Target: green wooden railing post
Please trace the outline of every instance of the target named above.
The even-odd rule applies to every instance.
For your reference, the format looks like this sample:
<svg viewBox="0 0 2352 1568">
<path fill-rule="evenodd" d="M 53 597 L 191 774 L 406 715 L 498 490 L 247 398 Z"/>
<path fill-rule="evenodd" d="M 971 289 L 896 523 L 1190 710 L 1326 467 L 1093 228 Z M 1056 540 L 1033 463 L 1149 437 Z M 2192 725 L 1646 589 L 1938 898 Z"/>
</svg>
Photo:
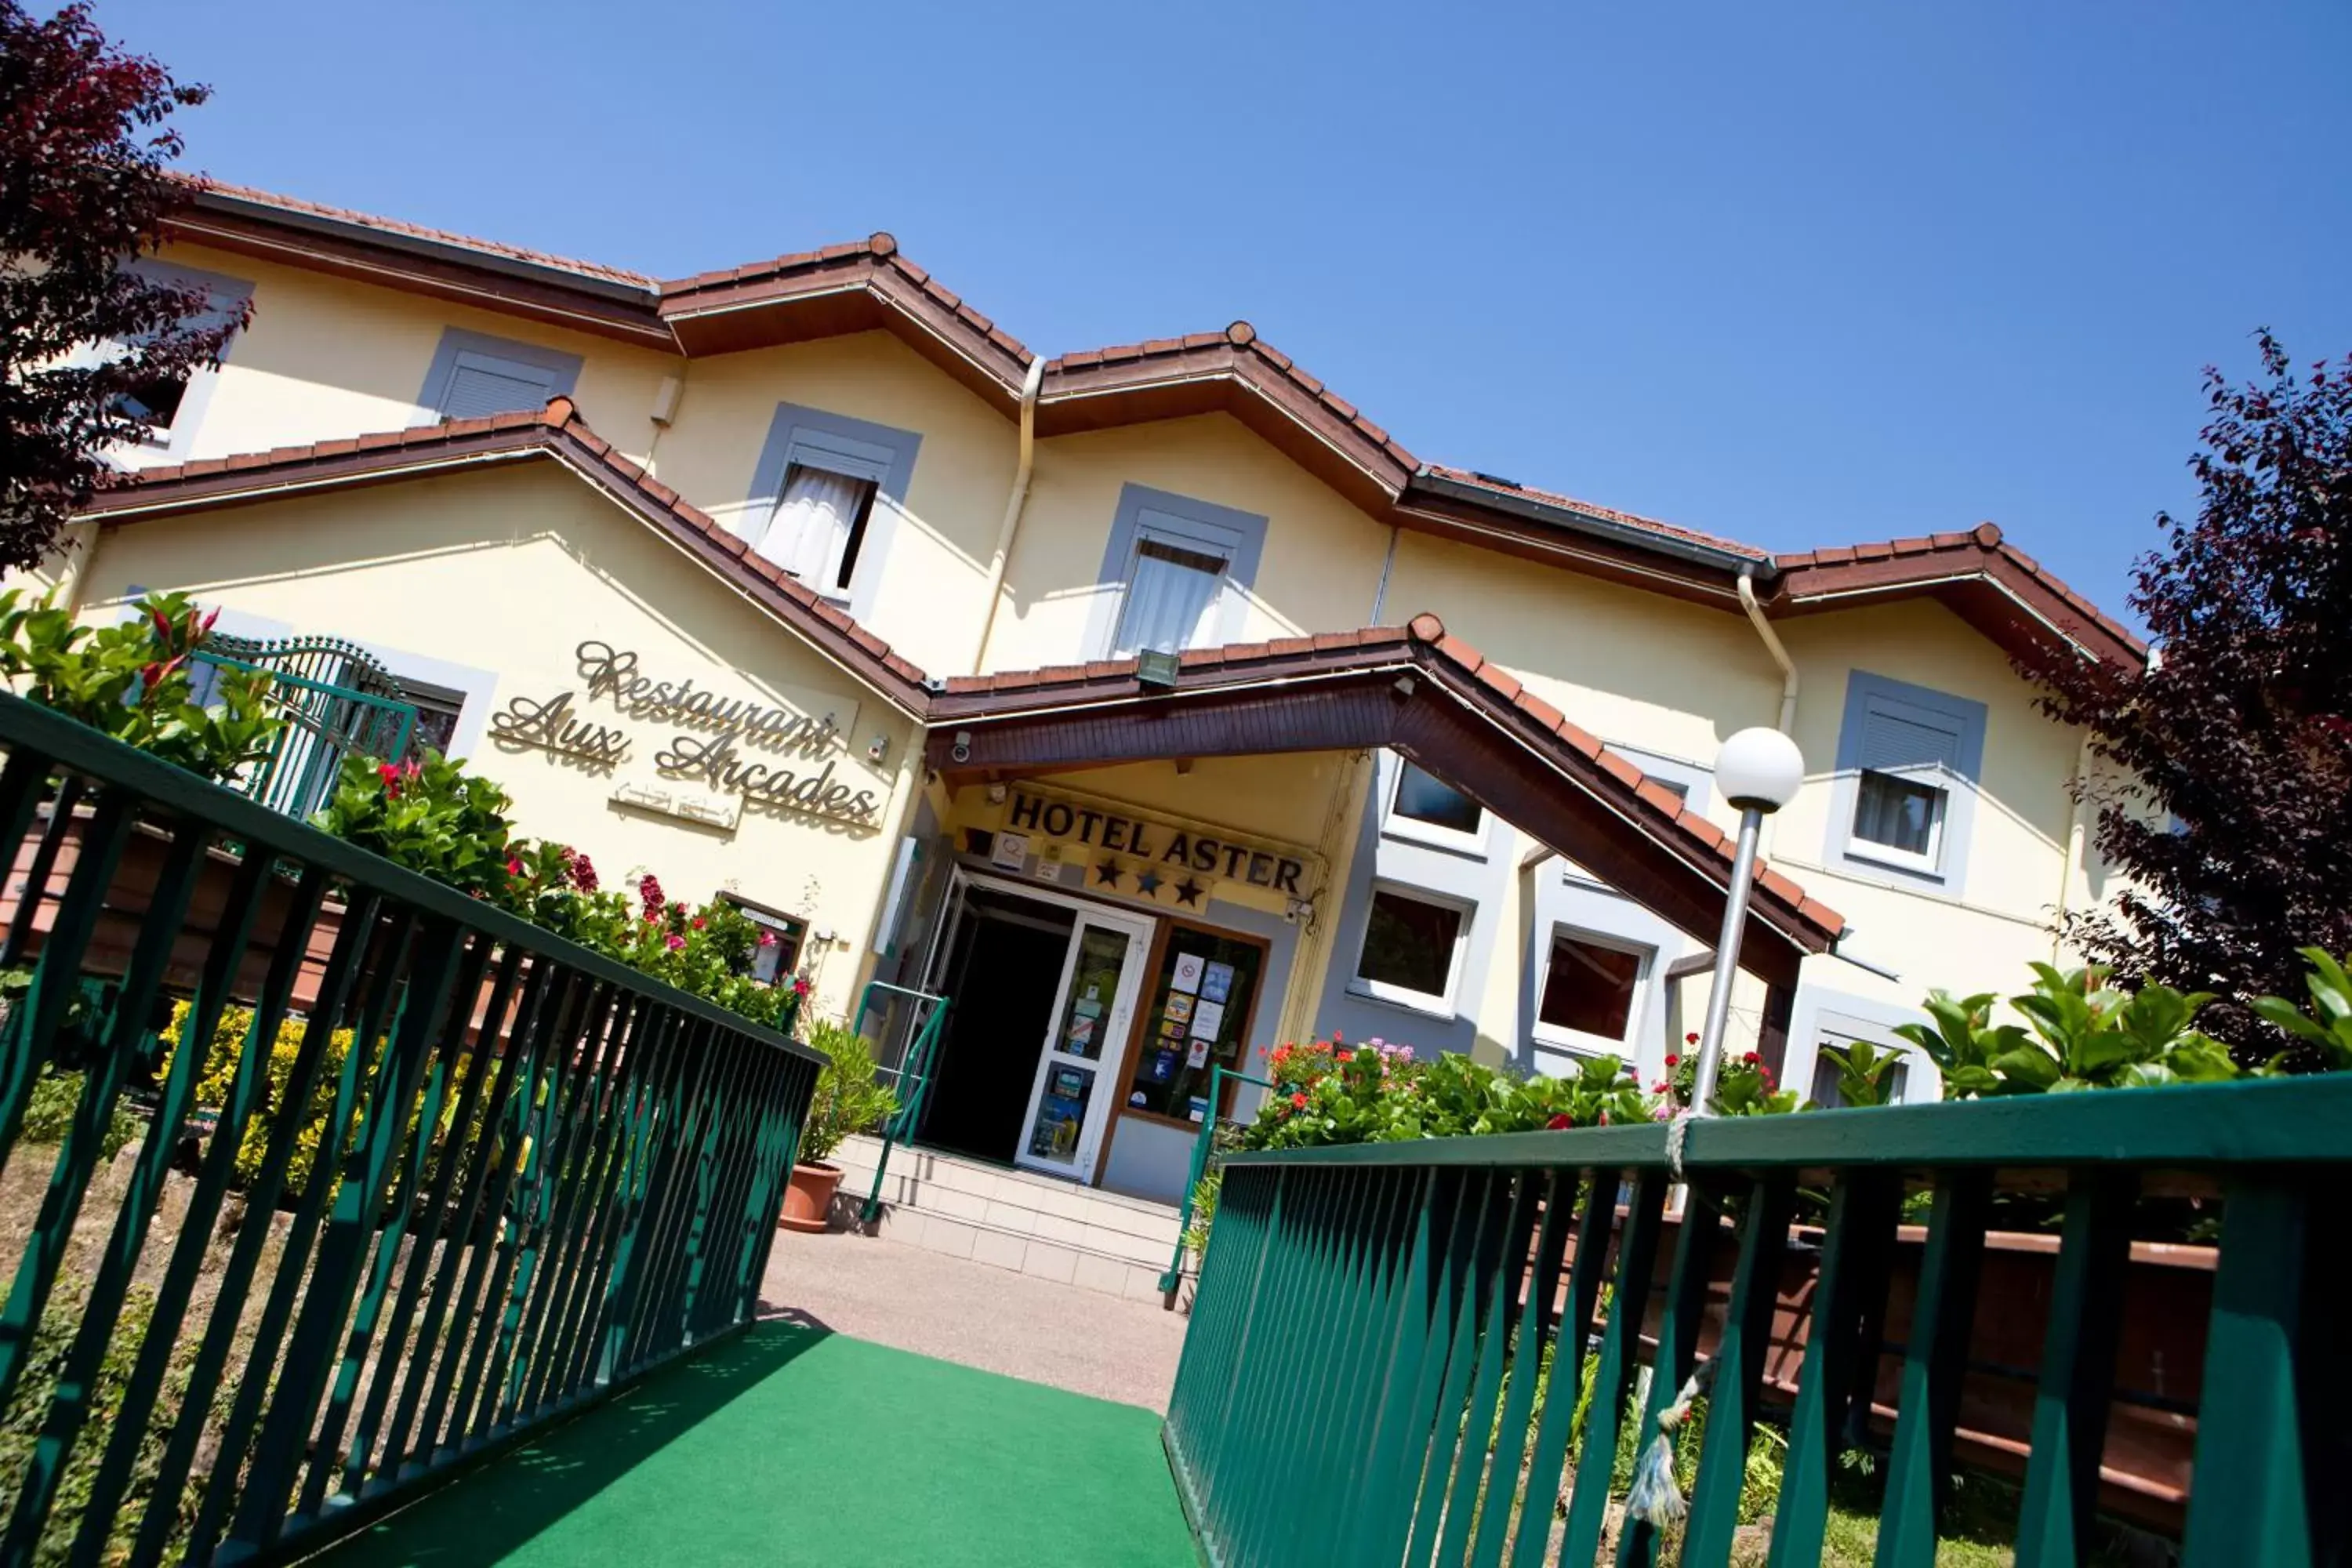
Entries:
<svg viewBox="0 0 2352 1568">
<path fill-rule="evenodd" d="M 2342 1426 L 2345 1413 L 2312 1411 L 2305 1404 L 2305 1342 L 2315 1336 L 2309 1316 L 2311 1181 L 2300 1173 L 2264 1173 L 2234 1183 L 2226 1194 L 2221 1252 L 2209 1327 L 2194 1467 L 2197 1489 L 2190 1499 L 2184 1556 L 2188 1568 L 2296 1568 L 2322 1561 L 2315 1523 L 2314 1491 L 2343 1486 L 2342 1476 L 2319 1474 L 2305 1462 L 2306 1435 L 2315 1426 Z"/>
<path fill-rule="evenodd" d="M 1602 1332 L 1600 1362 L 1593 1377 L 1583 1439 L 1572 1474 L 1569 1512 L 1559 1562 L 1590 1565 L 1598 1552 L 1606 1514 L 1608 1484 L 1638 1356 L 1638 1342 L 1650 1295 L 1669 1179 L 1664 1170 L 1643 1170 L 1637 1174 L 1618 1247 L 1618 1261 L 1610 1309 Z"/>
<path fill-rule="evenodd" d="M 1694 1371 L 1700 1319 L 1706 1304 L 1713 1256 L 1719 1242 L 1724 1197 L 1710 1180 L 1694 1180 L 1685 1188 L 1659 1337 L 1654 1354 L 1650 1387 L 1636 1433 L 1635 1454 L 1644 1454 L 1660 1434 L 1661 1414 L 1677 1400 L 1681 1387 Z M 1656 1562 L 1660 1540 L 1658 1529 L 1629 1513 L 1620 1531 L 1618 1563 L 1646 1568 Z"/>
<path fill-rule="evenodd" d="M 1695 1563 L 1729 1561 L 1746 1479 L 1748 1451 L 1753 1432 L 1794 1195 L 1792 1181 L 1778 1174 L 1755 1181 L 1748 1189 L 1723 1331 L 1715 1357 L 1701 1454 L 1683 1539 L 1682 1559 Z"/>
<path fill-rule="evenodd" d="M 1868 1401 L 1875 1349 L 1858 1342 L 1866 1299 L 1884 1292 L 1901 1190 L 1897 1175 L 1874 1169 L 1848 1174 L 1832 1189 L 1804 1360 L 1775 1519 L 1770 1557 L 1771 1568 L 1794 1568 L 1820 1562 L 1826 1535 L 1831 1479 L 1838 1464 L 1848 1402 L 1854 1397 Z"/>
<path fill-rule="evenodd" d="M 1967 1366 L 1991 1194 L 1991 1174 L 1980 1169 L 1948 1173 L 1937 1181 L 1908 1334 L 1895 1440 L 1888 1464 L 1876 1555 L 1877 1568 L 1933 1568 L 1948 1485 L 1953 1432 L 1958 1421 L 1959 1388 Z"/>
<path fill-rule="evenodd" d="M 1515 1568 L 1535 1568 L 1544 1561 L 1567 1460 L 1574 1414 L 1582 1394 L 1584 1349 L 1591 1337 L 1610 1247 L 1622 1177 L 1618 1169 L 1603 1167 L 1586 1174 L 1584 1200 L 1576 1225 L 1567 1303 L 1553 1338 L 1553 1359 L 1532 1448 L 1518 1531 L 1509 1559 Z M 1564 1205 L 1573 1199 L 1572 1190 L 1562 1197 Z"/>
<path fill-rule="evenodd" d="M 2020 1565 L 2063 1564 L 2086 1561 L 2090 1552 L 2115 1362 L 2135 1178 L 2130 1173 L 2088 1167 L 2070 1181 L 2052 1297 L 2018 1535 Z"/>
</svg>

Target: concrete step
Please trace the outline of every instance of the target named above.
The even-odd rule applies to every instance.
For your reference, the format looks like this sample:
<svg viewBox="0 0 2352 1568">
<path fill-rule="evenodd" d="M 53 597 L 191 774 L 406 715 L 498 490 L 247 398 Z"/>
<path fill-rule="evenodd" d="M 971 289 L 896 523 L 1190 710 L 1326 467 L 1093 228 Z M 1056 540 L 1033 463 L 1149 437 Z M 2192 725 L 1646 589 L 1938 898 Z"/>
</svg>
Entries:
<svg viewBox="0 0 2352 1568">
<path fill-rule="evenodd" d="M 926 1151 L 893 1147 L 883 1184 L 879 1234 L 902 1243 L 1130 1299 L 1160 1300 L 1159 1277 L 1170 1261 L 1179 1235 L 1178 1210 L 1165 1205 Z M 869 1138 L 848 1140 L 834 1157 L 845 1174 L 835 1205 L 837 1221 L 853 1226 L 873 1185 L 879 1144 Z"/>
</svg>

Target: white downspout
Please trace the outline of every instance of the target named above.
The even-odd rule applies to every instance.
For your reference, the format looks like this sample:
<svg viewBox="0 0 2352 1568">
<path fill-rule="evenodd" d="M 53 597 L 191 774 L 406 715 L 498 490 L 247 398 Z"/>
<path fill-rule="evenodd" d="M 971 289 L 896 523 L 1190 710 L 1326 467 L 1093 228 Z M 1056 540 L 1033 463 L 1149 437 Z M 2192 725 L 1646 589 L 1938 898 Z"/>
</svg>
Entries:
<svg viewBox="0 0 2352 1568">
<path fill-rule="evenodd" d="M 1739 600 L 1747 615 L 1783 676 L 1777 729 L 1793 739 L 1793 726 L 1799 694 L 1800 679 L 1798 670 L 1761 609 L 1753 588 L 1753 568 L 1743 568 L 1737 583 Z"/>
<path fill-rule="evenodd" d="M 982 633 L 972 658 L 971 673 L 981 674 L 991 638 L 1013 544 L 1026 500 L 1034 466 L 1035 407 L 1046 363 L 1042 354 L 1031 360 L 1020 395 L 1018 463 L 992 559 L 984 598 L 985 609 Z"/>
</svg>

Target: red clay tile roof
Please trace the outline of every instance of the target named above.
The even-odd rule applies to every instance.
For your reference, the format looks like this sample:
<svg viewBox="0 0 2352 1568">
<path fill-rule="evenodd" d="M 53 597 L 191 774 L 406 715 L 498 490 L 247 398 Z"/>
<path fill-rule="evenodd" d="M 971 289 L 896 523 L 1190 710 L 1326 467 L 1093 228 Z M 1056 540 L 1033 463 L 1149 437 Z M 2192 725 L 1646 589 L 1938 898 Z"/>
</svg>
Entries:
<svg viewBox="0 0 2352 1568">
<path fill-rule="evenodd" d="M 2148 651 L 2144 641 L 2006 541 L 1999 526 L 1988 521 L 1970 531 L 1783 553 L 1772 559 L 1780 576 L 1772 595 L 1773 606 L 1794 608 L 1843 602 L 1866 594 L 1896 595 L 1975 582 L 1992 587 L 2042 626 L 2092 655 L 2129 668 L 2143 666 Z M 1998 628 L 1982 623 L 1979 627 L 2000 641 Z"/>
<path fill-rule="evenodd" d="M 530 265 L 575 273 L 590 278 L 650 289 L 659 288 L 658 280 L 645 274 L 377 216 L 320 204 L 280 194 L 212 181 L 185 180 L 204 192 L 238 202 L 268 207 L 290 215 L 347 224 Z"/>
<path fill-rule="evenodd" d="M 1763 562 L 1770 558 L 1769 552 L 1760 548 L 1641 515 L 1627 512 L 1479 472 L 1433 464 L 1426 470 L 1435 476 L 1501 495 L 1521 497 L 1630 528 L 1671 537 Z"/>
<path fill-rule="evenodd" d="M 466 463 L 551 457 L 631 508 L 901 709 L 919 718 L 929 699 L 924 673 L 841 610 L 748 548 L 744 542 L 617 451 L 590 428 L 568 397 L 558 396 L 543 408 L 140 470 L 97 494 L 84 514 L 104 521 L 262 502 L 327 486 L 370 484 L 398 477 L 420 477 Z"/>
<path fill-rule="evenodd" d="M 2129 670 L 2145 663 L 2139 640 L 2024 554 L 2002 543 L 1968 544 L 1985 531 L 1774 556 L 1755 546 L 1460 468 L 1426 465 L 1360 410 L 1263 340 L 1246 321 L 1224 330 L 1066 353 L 1047 362 L 1039 403 L 1039 432 L 1047 435 L 1218 409 L 1229 411 L 1380 520 L 1458 535 L 1487 547 L 1521 548 L 1554 561 L 1736 611 L 1735 577 L 1752 562 L 1769 611 L 1794 611 L 1856 598 L 1931 592 L 1992 639 L 2028 660 L 2047 657 L 2055 640 Z M 471 301 L 692 355 L 747 346 L 742 323 L 767 309 L 786 313 L 795 331 L 813 336 L 877 327 L 898 331 L 977 392 L 1010 410 L 1034 356 L 1023 344 L 902 255 L 890 234 L 671 280 L 242 187 L 191 181 L 201 187 L 196 207 L 252 223 L 256 208 L 290 222 L 412 240 L 487 263 L 504 262 L 572 275 L 608 292 L 573 315 L 551 303 L 544 277 Z M 1616 530 L 1617 565 L 1588 550 L 1560 553 L 1558 531 L 1507 509 L 1516 501 L 1592 520 Z M 1424 504 L 1432 479 L 1493 501 L 1466 533 Z M 1627 573 L 1628 549 L 1680 556 Z M 419 277 L 424 292 L 446 292 L 447 279 Z M 614 286 L 643 292 L 641 303 L 612 299 Z M 202 244 L 224 238 L 207 227 L 192 235 Z"/>
<path fill-rule="evenodd" d="M 908 715 L 933 728 L 1129 700 L 1158 702 L 1319 675 L 1381 672 L 1406 663 L 1437 679 L 1464 701 L 1517 727 L 1523 742 L 1574 765 L 1578 778 L 1687 866 L 1728 868 L 1729 842 L 1720 829 L 1664 789 L 1426 614 L 1402 626 L 1370 627 L 1185 651 L 1173 694 L 1142 687 L 1134 658 L 948 679 L 941 687 L 835 605 L 817 595 L 599 437 L 561 395 L 544 408 L 139 470 L 98 494 L 84 515 L 118 521 L 269 501 L 326 487 L 367 485 L 478 463 L 553 458 L 631 509 Z M 1767 888 L 1767 915 L 1808 951 L 1823 951 L 1842 930 L 1841 917 L 1776 874 Z"/>
</svg>

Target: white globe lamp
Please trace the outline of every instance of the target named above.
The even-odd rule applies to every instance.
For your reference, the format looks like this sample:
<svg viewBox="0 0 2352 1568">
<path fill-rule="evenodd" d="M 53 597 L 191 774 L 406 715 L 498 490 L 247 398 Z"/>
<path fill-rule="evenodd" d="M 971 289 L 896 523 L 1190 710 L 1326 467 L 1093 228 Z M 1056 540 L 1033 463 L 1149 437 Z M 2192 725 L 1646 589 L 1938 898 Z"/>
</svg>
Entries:
<svg viewBox="0 0 2352 1568">
<path fill-rule="evenodd" d="M 1741 816 L 1693 1087 L 1692 1111 L 1702 1116 L 1711 1114 L 1738 952 L 1752 889 L 1757 846 L 1762 816 L 1782 809 L 1797 794 L 1805 777 L 1802 756 L 1793 741 L 1778 730 L 1759 727 L 1739 731 L 1728 738 L 1718 752 L 1715 785 Z"/>
</svg>

